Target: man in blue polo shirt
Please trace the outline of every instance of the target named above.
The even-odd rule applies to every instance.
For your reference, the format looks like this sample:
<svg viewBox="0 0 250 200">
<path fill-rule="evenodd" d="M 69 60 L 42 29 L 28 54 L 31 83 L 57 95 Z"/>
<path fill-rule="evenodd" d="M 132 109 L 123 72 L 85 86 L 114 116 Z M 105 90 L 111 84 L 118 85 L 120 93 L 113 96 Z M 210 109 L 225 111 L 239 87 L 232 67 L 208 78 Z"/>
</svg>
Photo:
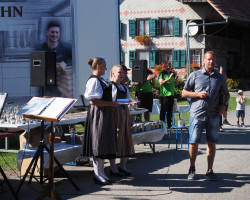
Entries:
<svg viewBox="0 0 250 200">
<path fill-rule="evenodd" d="M 195 163 L 198 151 L 198 146 L 200 142 L 201 136 L 203 129 L 207 130 L 206 131 L 207 149 L 207 156 L 208 168 L 206 174 L 206 178 L 209 180 L 217 180 L 217 176 L 213 171 L 213 165 L 216 149 L 216 143 L 218 139 L 218 134 L 220 126 L 220 121 L 221 115 L 224 111 L 227 104 L 230 96 L 228 91 L 226 82 L 222 74 L 219 73 L 218 70 L 214 69 L 215 65 L 215 59 L 213 51 L 207 51 L 204 56 L 203 62 L 204 64 L 204 68 L 194 72 L 190 74 L 185 85 L 182 93 L 182 97 L 187 98 L 191 98 L 190 120 L 189 121 L 190 126 L 189 131 L 189 138 L 190 146 L 189 150 L 190 162 L 190 167 L 188 177 L 188 179 L 192 180 L 196 179 L 195 174 Z M 222 93 L 224 95 L 222 104 L 219 100 Z"/>
</svg>

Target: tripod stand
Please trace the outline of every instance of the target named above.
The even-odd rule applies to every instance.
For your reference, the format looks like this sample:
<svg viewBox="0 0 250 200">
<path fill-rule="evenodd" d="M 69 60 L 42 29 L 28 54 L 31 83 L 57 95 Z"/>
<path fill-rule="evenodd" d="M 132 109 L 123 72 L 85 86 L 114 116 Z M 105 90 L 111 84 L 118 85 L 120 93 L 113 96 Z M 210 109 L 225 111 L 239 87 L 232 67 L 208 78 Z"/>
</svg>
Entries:
<svg viewBox="0 0 250 200">
<path fill-rule="evenodd" d="M 35 169 L 40 156 L 40 181 L 38 180 L 39 183 L 43 184 L 47 179 L 44 180 L 43 166 L 44 158 L 44 148 L 49 154 L 50 152 L 50 151 L 47 146 L 44 142 L 44 120 L 42 120 L 41 125 L 41 137 L 40 144 L 37 149 L 35 154 L 27 169 L 19 186 L 17 190 L 17 194 L 19 192 L 26 178 L 29 173 L 32 166 L 33 166 L 30 176 L 29 182 L 30 184 L 33 177 Z M 65 175 L 70 181 L 76 189 L 77 190 L 79 190 L 78 186 L 76 185 L 64 169 L 58 160 L 54 157 L 54 160 L 59 168 L 62 170 Z M 51 128 L 53 129 L 53 127 L 51 124 Z M 35 176 L 34 178 L 37 180 Z"/>
</svg>

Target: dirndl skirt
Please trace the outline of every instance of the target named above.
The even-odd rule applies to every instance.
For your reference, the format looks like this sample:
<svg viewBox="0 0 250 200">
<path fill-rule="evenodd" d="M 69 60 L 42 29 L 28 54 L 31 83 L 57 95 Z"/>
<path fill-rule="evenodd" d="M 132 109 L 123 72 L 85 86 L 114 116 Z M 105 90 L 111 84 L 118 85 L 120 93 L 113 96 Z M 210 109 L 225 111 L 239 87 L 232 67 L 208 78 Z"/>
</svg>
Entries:
<svg viewBox="0 0 250 200">
<path fill-rule="evenodd" d="M 129 110 L 127 106 L 120 106 L 116 108 L 116 112 L 117 128 L 117 149 L 116 156 L 119 157 L 129 157 L 134 156 L 135 153 L 131 129 L 131 123 Z"/>
<path fill-rule="evenodd" d="M 84 137 L 83 152 L 83 156 L 87 157 L 94 156 L 98 158 L 105 159 L 114 159 L 116 156 L 117 147 L 116 126 L 116 121 L 114 117 L 114 113 L 115 109 L 111 107 L 98 107 L 94 105 L 90 105 L 89 108 L 87 116 L 85 131 Z"/>
</svg>

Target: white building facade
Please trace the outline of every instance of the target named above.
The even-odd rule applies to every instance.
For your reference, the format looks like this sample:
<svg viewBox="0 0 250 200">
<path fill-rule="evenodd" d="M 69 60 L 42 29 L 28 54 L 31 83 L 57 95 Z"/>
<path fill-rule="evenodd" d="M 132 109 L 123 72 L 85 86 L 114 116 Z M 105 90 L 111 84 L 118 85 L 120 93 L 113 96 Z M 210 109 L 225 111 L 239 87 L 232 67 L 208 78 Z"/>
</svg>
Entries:
<svg viewBox="0 0 250 200">
<path fill-rule="evenodd" d="M 198 12 L 193 10 L 190 6 L 181 3 L 175 0 L 126 0 L 120 1 L 121 43 L 121 62 L 130 68 L 132 65 L 132 61 L 136 59 L 146 59 L 148 62 L 148 67 L 152 68 L 157 64 L 171 62 L 174 68 L 176 68 L 178 72 L 186 66 L 186 50 L 187 46 L 186 35 L 186 27 L 188 22 L 193 21 L 201 21 L 205 18 L 207 6 L 199 7 Z M 205 37 L 199 33 L 190 38 L 190 61 L 201 65 L 201 61 L 205 46 Z M 142 35 L 148 34 L 151 38 L 150 44 L 145 46 L 134 40 L 134 37 L 141 34 Z"/>
</svg>

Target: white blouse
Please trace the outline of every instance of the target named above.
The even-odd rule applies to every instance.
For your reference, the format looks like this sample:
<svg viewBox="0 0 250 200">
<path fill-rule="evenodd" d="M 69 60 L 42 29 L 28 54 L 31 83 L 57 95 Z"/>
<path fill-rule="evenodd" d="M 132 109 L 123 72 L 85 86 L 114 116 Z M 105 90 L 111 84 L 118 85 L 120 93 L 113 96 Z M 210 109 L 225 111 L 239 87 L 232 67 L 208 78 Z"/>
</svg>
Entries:
<svg viewBox="0 0 250 200">
<path fill-rule="evenodd" d="M 117 90 L 116 86 L 112 84 L 112 100 L 115 101 L 116 101 L 117 94 Z M 125 86 L 127 90 L 126 98 L 129 99 L 130 99 L 130 93 L 127 87 Z M 120 84 L 118 87 L 121 91 L 125 91 L 124 87 Z"/>
<path fill-rule="evenodd" d="M 89 100 L 96 99 L 101 99 L 103 94 L 103 90 L 99 80 L 96 78 L 91 78 L 87 81 L 86 88 L 84 95 L 85 99 L 91 101 Z M 103 83 L 105 83 L 108 87 L 108 85 L 102 78 Z"/>
</svg>

